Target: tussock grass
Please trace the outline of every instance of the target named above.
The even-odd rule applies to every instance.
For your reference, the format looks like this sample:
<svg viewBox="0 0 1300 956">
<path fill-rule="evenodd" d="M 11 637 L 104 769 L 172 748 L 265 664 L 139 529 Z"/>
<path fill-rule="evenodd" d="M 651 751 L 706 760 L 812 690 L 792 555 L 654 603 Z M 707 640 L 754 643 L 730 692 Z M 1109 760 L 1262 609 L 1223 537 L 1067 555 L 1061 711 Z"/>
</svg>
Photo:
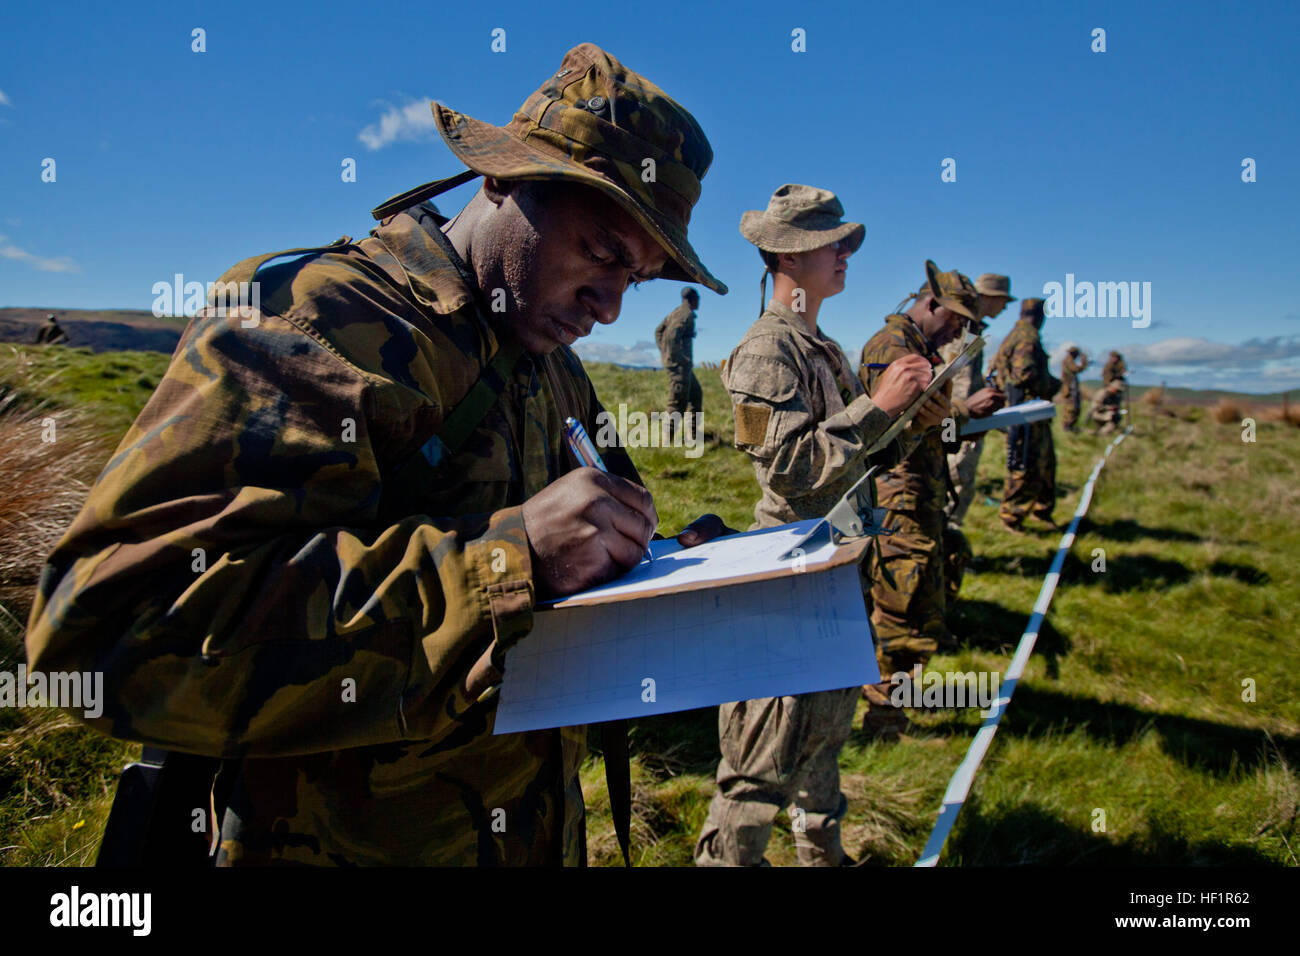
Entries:
<svg viewBox="0 0 1300 956">
<path fill-rule="evenodd" d="M 1233 399 L 1221 398 L 1210 411 L 1211 416 L 1218 424 L 1240 423 L 1244 415 L 1243 406 Z"/>
</svg>

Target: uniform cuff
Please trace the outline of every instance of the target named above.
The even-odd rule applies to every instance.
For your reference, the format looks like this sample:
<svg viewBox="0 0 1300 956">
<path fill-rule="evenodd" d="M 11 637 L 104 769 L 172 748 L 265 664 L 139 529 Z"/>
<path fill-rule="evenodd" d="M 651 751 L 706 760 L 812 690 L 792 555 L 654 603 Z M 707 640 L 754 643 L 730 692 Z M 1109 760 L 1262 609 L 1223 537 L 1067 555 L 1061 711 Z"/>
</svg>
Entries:
<svg viewBox="0 0 1300 956">
<path fill-rule="evenodd" d="M 869 396 L 863 395 L 854 399 L 844 411 L 858 431 L 865 446 L 871 446 L 890 426 L 893 419 L 873 402 Z"/>
<path fill-rule="evenodd" d="M 466 557 L 485 603 L 484 610 L 489 621 L 494 639 L 493 664 L 500 668 L 506 651 L 531 630 L 535 600 L 531 551 L 522 515 L 522 507 L 513 507 L 496 512 L 490 517 L 487 531 L 466 545 Z"/>
</svg>

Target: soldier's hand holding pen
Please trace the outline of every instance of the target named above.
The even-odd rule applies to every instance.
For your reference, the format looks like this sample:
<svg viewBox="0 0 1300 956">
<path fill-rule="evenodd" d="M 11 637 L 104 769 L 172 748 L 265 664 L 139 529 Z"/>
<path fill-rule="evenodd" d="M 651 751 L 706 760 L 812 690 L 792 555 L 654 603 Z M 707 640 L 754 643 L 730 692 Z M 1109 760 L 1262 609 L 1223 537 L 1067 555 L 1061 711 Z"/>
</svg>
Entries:
<svg viewBox="0 0 1300 956">
<path fill-rule="evenodd" d="M 903 411 L 921 394 L 932 379 L 933 370 L 931 365 L 925 357 L 917 354 L 908 354 L 894 361 L 882 372 L 870 396 L 875 405 L 893 418 Z"/>
</svg>

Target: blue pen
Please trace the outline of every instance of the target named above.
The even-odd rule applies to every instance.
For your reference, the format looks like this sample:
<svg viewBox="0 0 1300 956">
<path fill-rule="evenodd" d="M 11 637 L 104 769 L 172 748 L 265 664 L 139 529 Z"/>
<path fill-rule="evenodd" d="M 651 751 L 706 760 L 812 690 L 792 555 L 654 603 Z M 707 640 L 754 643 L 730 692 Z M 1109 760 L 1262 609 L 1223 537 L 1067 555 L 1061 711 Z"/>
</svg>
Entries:
<svg viewBox="0 0 1300 956">
<path fill-rule="evenodd" d="M 567 417 L 564 423 L 565 436 L 570 448 L 577 459 L 584 466 L 594 467 L 608 474 L 608 470 L 582 424 L 572 417 Z M 653 556 L 648 546 L 646 552 L 646 561 L 653 561 Z"/>
</svg>

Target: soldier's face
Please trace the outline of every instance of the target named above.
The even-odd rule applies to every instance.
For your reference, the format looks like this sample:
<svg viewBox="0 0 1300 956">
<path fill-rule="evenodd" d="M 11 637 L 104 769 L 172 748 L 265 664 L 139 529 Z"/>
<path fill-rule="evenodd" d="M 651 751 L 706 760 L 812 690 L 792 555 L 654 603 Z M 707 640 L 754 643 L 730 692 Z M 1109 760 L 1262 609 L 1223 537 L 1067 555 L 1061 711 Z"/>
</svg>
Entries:
<svg viewBox="0 0 1300 956">
<path fill-rule="evenodd" d="M 1009 301 L 1007 297 L 985 295 L 981 294 L 980 299 L 980 310 L 982 317 L 991 318 L 995 318 L 1001 314 L 1007 306 Z"/>
<path fill-rule="evenodd" d="M 934 321 L 934 332 L 926 331 L 935 348 L 940 348 L 960 336 L 968 321 L 964 316 L 943 306 L 937 306 L 932 314 Z"/>
<path fill-rule="evenodd" d="M 615 202 L 591 187 L 559 182 L 492 184 L 509 192 L 501 196 L 487 231 L 491 237 L 488 253 L 476 267 L 484 293 L 492 303 L 495 288 L 505 288 L 507 312 L 513 315 L 516 333 L 527 351 L 543 355 L 589 334 L 596 323 L 611 324 L 619 317 L 623 295 L 632 284 L 657 277 L 668 259 L 662 247 Z"/>
<path fill-rule="evenodd" d="M 852 253 L 847 241 L 841 241 L 808 252 L 793 254 L 794 264 L 791 276 L 800 288 L 804 289 L 808 297 L 820 300 L 830 297 L 844 290 L 846 282 L 847 260 Z"/>
</svg>

